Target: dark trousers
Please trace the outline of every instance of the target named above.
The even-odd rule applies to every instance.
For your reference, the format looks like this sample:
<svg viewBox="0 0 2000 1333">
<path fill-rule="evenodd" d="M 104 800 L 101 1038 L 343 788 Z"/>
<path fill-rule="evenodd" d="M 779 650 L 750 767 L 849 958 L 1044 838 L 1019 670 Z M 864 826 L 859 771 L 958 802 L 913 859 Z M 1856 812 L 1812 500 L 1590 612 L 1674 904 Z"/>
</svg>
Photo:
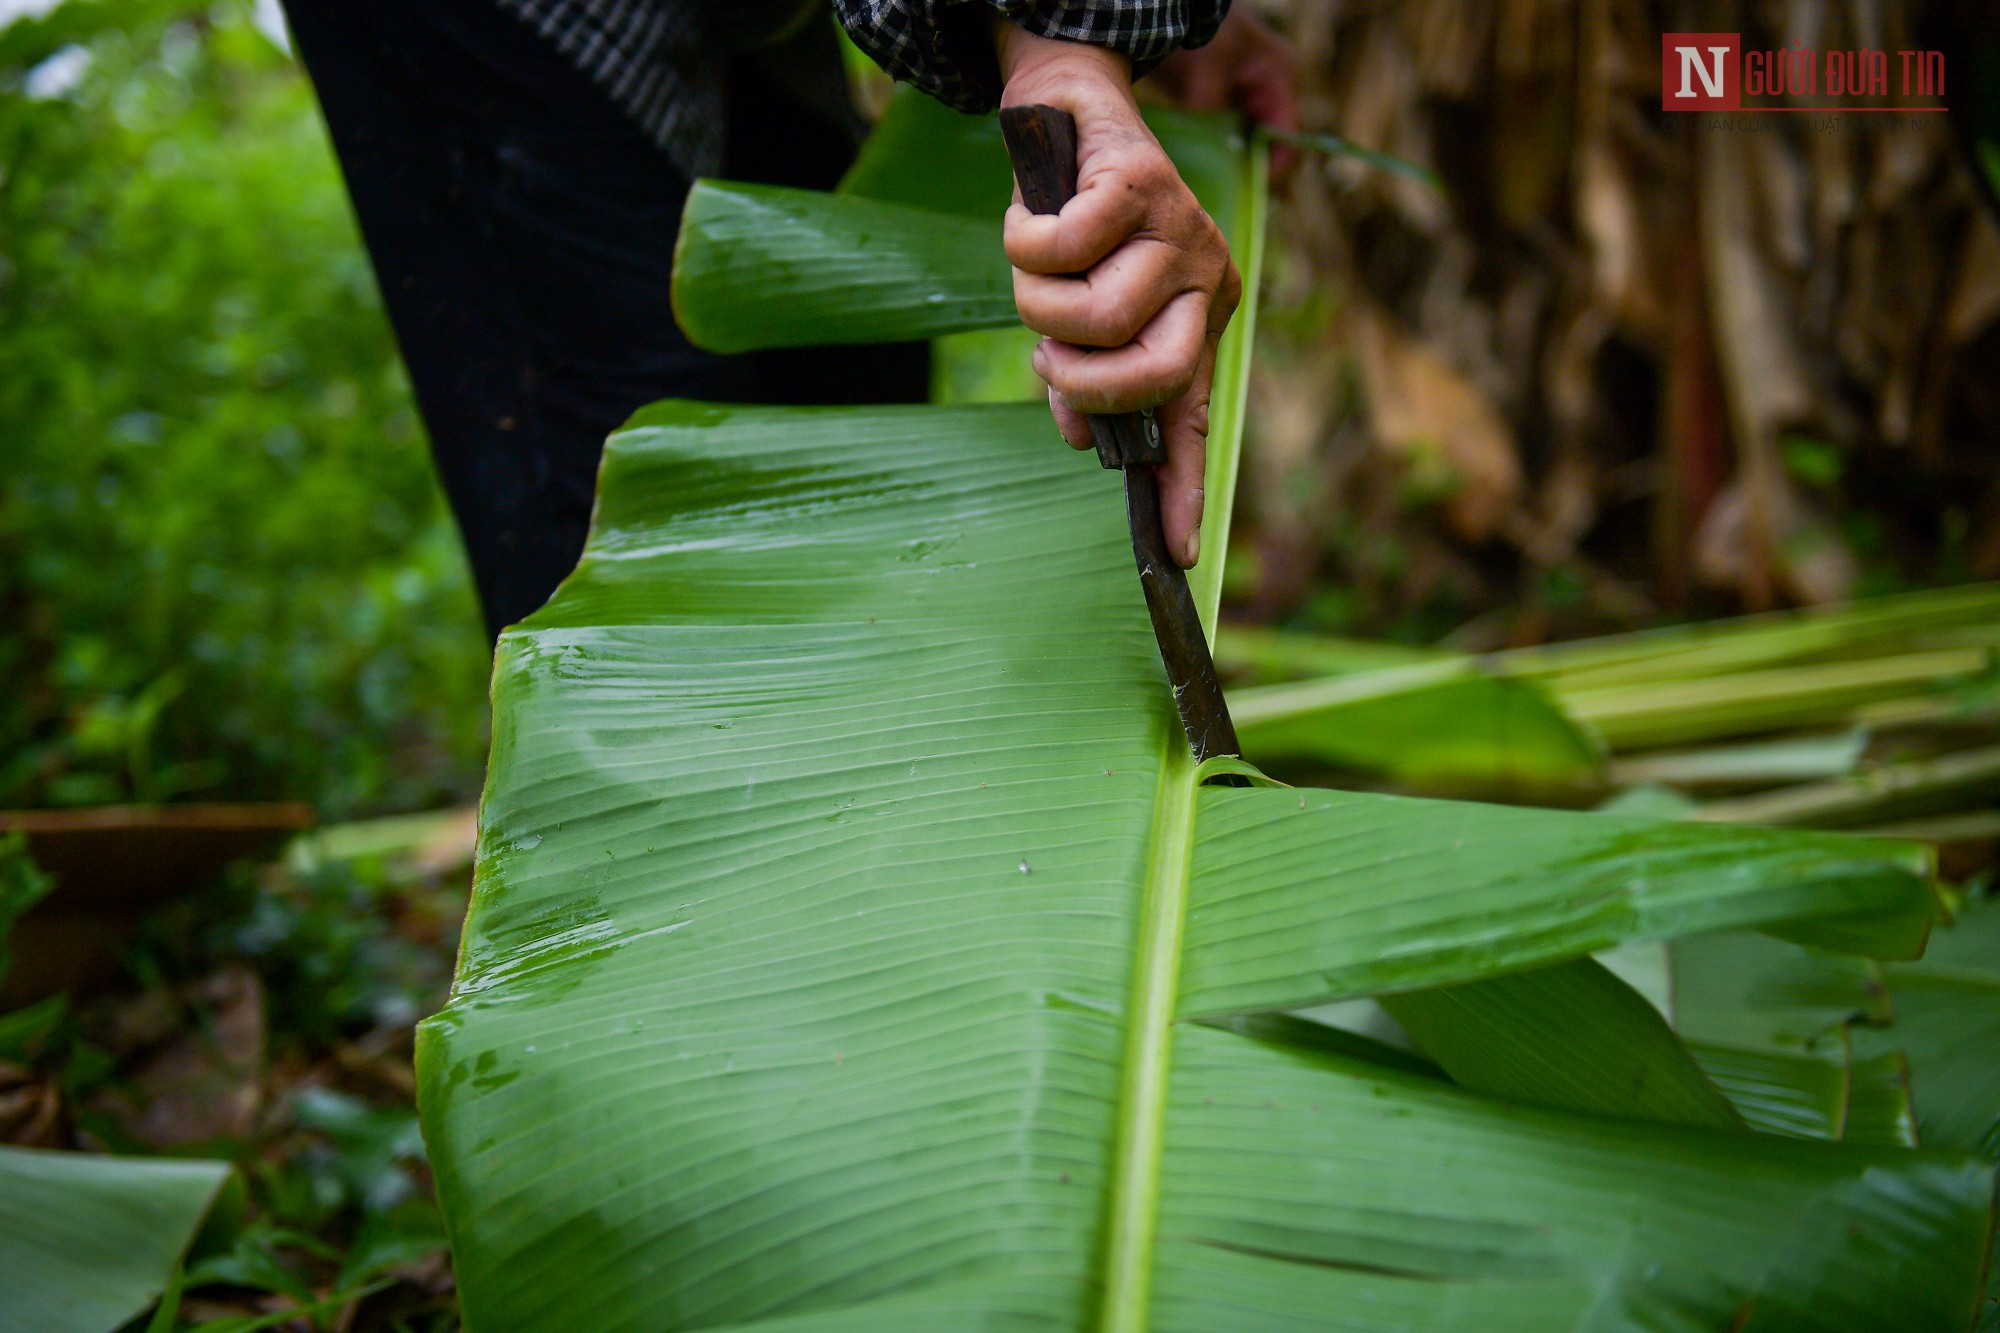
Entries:
<svg viewBox="0 0 2000 1333">
<path fill-rule="evenodd" d="M 689 180 L 583 73 L 492 0 L 286 0 L 295 41 L 317 89 L 443 482 L 466 545 L 490 633 L 536 610 L 575 564 L 587 531 L 602 440 L 640 405 L 669 396 L 728 402 L 824 403 L 922 400 L 928 383 L 923 347 L 815 348 L 719 357 L 689 345 L 669 309 L 672 254 Z M 727 176 L 818 189 L 832 186 L 853 156 L 852 134 L 794 99 L 749 61 L 718 53 L 729 65 Z"/>
</svg>

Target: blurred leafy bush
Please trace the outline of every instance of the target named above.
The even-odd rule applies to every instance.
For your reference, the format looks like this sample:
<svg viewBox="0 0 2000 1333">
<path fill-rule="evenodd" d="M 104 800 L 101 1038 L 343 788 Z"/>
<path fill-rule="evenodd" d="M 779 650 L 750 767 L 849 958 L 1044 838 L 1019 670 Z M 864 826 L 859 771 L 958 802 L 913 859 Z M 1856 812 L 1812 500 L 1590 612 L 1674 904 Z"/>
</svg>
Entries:
<svg viewBox="0 0 2000 1333">
<path fill-rule="evenodd" d="M 0 31 L 0 627 L 0 805 L 287 795 L 332 813 L 427 804 L 475 790 L 484 746 L 486 653 L 468 578 L 309 86 L 297 65 L 253 25 L 247 3 L 175 8 L 152 0 L 72 0 L 49 17 Z"/>
</svg>

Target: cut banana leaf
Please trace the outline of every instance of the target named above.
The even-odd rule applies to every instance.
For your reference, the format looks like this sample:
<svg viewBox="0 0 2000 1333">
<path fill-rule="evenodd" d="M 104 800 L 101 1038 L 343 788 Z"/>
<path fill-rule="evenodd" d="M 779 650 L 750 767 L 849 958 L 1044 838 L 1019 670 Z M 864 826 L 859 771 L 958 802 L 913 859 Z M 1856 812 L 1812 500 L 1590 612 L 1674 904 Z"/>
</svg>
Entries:
<svg viewBox="0 0 2000 1333">
<path fill-rule="evenodd" d="M 1745 1122 L 1759 1132 L 1832 1141 L 1843 1137 L 1849 1099 L 1849 1067 L 1836 1059 L 1694 1042 L 1688 1047 L 1706 1074 L 1727 1095 Z"/>
<path fill-rule="evenodd" d="M 227 1177 L 231 1168 L 222 1162 L 130 1158 L 0 1147 L 0 1333 L 110 1333 L 141 1313 L 161 1295 Z"/>
<path fill-rule="evenodd" d="M 1920 1143 L 1972 1150 L 1989 1162 L 2000 1161 L 2000 978 L 1994 975 L 2000 947 L 2000 912 L 1987 902 L 1960 921 L 1966 934 L 1940 933 L 1953 942 L 1941 950 L 1938 964 L 1891 970 L 1888 982 L 1897 1017 L 1889 1030 L 1855 1029 L 1856 1049 L 1876 1052 L 1880 1058 L 1906 1058 L 1909 1072 L 1909 1106 Z M 2000 1331 L 2000 1256 L 1989 1247 L 1988 1286 L 1981 1308 L 1979 1333 Z M 1980 947 L 1976 954 L 1958 952 L 1971 943 Z"/>
<path fill-rule="evenodd" d="M 1919 1142 L 1963 1149 L 2000 1161 L 2000 908 L 1987 899 L 1975 899 L 1962 908 L 1956 923 L 1936 933 L 1937 944 L 1922 962 L 1885 967 L 1883 975 L 1894 1020 L 1886 1026 L 1854 1029 L 1853 1038 L 1858 1053 L 1880 1057 L 1901 1055 L 1907 1058 Z"/>
<path fill-rule="evenodd" d="M 721 353 L 784 346 L 900 341 L 1017 324 L 1010 270 L 998 239 L 1013 180 L 994 119 L 959 116 L 912 92 L 898 97 L 838 194 L 706 180 L 691 191 L 676 251 L 672 294 L 676 317 L 695 344 Z M 1147 118 L 1195 194 L 1233 240 L 1243 208 L 1241 139 L 1227 118 L 1149 109 Z"/>
<path fill-rule="evenodd" d="M 1251 1298 L 1180 1266 L 1178 1209 L 1204 1207 L 1168 1109 L 1187 1104 L 1170 1050 L 1251 1038 L 1166 1024 L 1174 1010 L 1209 1011 L 1222 976 L 1254 1006 L 1460 980 L 1674 929 L 1874 911 L 1892 944 L 1929 899 L 1906 849 L 1879 842 L 1321 792 L 1196 788 L 1103 473 L 1048 442 L 1041 408 L 741 410 L 673 404 L 650 411 L 611 445 L 591 550 L 554 602 L 503 640 L 478 878 L 454 1000 L 422 1033 L 423 1111 L 471 1328 L 704 1328 L 780 1316 L 851 1322 L 881 1300 L 965 1299 L 974 1278 L 1009 1296 L 977 1317 L 1175 1328 L 1175 1300 Z M 1726 1154 L 1704 1208 L 1768 1221 L 1840 1196 L 1844 1226 L 1781 1241 L 1803 1247 L 1782 1299 L 1845 1301 L 1846 1256 L 1852 1224 L 1891 1249 L 1912 1243 L 1873 1192 L 1918 1190 L 1925 1201 L 1921 1304 L 1964 1300 L 1965 1237 L 1982 1226 L 1985 1198 L 1948 1159 L 1770 1167 Z M 1647 1258 L 1668 1265 L 1719 1321 L 1761 1282 L 1693 1247 Z M 1303 960 L 1230 957 L 1225 925 L 1262 893 Z M 1317 1071 L 1330 1136 L 1363 1135 L 1396 1106 Z M 1639 1281 L 1596 1251 L 1530 1264 L 1536 1293 Z M 1517 1179 L 1460 1172 L 1471 1214 L 1503 1204 Z M 1581 1190 L 1544 1146 L 1518 1168 Z M 1378 1165 L 1415 1171 L 1430 1141 L 1419 1135 Z M 1396 1285 L 1409 1309 L 1433 1310 L 1435 1279 Z M 1419 1172 L 1370 1205 L 1437 1191 Z M 1605 1215 L 1641 1208 L 1627 1190 Z"/>
<path fill-rule="evenodd" d="M 1908 816 L 2000 788 L 2000 746 L 1991 746 L 1925 759 L 1889 764 L 1851 777 L 1797 785 L 1768 792 L 1705 803 L 1692 817 L 1711 821 L 1827 827 L 1841 827 Z"/>
<path fill-rule="evenodd" d="M 1801 663 L 1890 656 L 1915 649 L 1952 647 L 1968 641 L 1990 643 L 2000 618 L 2000 584 L 1987 583 L 1902 594 L 1835 606 L 1740 617 L 1495 654 L 1505 670 L 1549 681 L 1562 691 L 1687 681 L 1699 677 Z"/>
<path fill-rule="evenodd" d="M 673 281 L 674 312 L 689 338 L 704 349 L 730 353 L 769 347 L 898 341 L 1016 323 L 1010 270 L 998 243 L 998 220 L 973 221 L 917 209 L 807 190 L 703 180 L 689 194 L 676 251 Z M 782 285 L 783 301 L 744 299 L 741 293 L 774 291 Z"/>
<path fill-rule="evenodd" d="M 1843 1135 L 1851 1141 L 1910 1142 L 1977 1153 L 1990 1162 L 2000 1159 L 2000 951 L 2000 912 L 1989 898 L 1977 895 L 1962 905 L 1955 923 L 1935 932 L 1925 960 L 1853 969 L 1851 960 L 1739 936 L 1676 943 L 1673 950 L 1678 1015 L 1683 1032 L 1729 1030 L 1737 1039 L 1760 1038 L 1773 1047 L 1800 1046 L 1829 1055 L 1846 1050 L 1852 1075 Z M 1984 1332 L 2000 1327 L 2000 1272 L 1989 1259 L 1989 1283 L 1978 1327 Z"/>
<path fill-rule="evenodd" d="M 1203 789 L 1181 984 L 1181 1009 L 1186 1016 L 1299 1007 L 1354 996 L 1437 986 L 1580 956 L 1624 942 L 1752 926 L 1795 933 L 1822 931 L 1889 957 L 1920 952 L 1933 909 L 1918 849 L 1836 836 L 1716 827 L 1339 792 Z"/>
<path fill-rule="evenodd" d="M 1739 934 L 1676 942 L 1672 948 L 1677 1027 L 1705 1060 L 1713 1043 L 1780 1053 L 1809 1052 L 1836 1068 L 1851 1063 L 1852 1084 L 1844 1114 L 1846 1137 L 1957 1148 L 2000 1159 L 2000 912 L 1981 898 L 1964 906 L 1955 925 L 1939 929 L 1923 962 L 1880 965 Z"/>
<path fill-rule="evenodd" d="M 1689 1047 L 1704 1071 L 1730 1099 L 1747 1124 L 1764 1133 L 1877 1145 L 1917 1146 L 1907 1067 L 1899 1052 L 1862 1060 L 1843 1050 L 1822 1056 L 1788 1054 L 1769 1050 L 1748 1050 L 1697 1042 Z"/>
<path fill-rule="evenodd" d="M 1846 605 L 1746 616 L 1492 653 L 1479 659 L 1497 674 L 1542 681 L 1560 692 L 1675 683 L 1790 664 L 1892 656 L 1915 650 L 1992 645 L 2000 641 L 2000 584 L 1988 583 L 1886 596 Z M 1233 626 L 1221 632 L 1216 651 L 1220 662 L 1274 676 L 1304 677 L 1462 658 L 1450 651 L 1281 630 Z"/>
<path fill-rule="evenodd" d="M 1841 1137 L 1847 1142 L 1915 1147 L 1920 1142 L 1912 1098 L 1910 1065 L 1904 1052 L 1896 1049 L 1873 1057 L 1855 1059 L 1850 1066 L 1850 1084 L 1846 1119 Z M 1942 1141 L 1935 1146 L 1946 1147 L 1958 1146 Z M 2000 1154 L 1984 1152 L 1989 1160 Z"/>
<path fill-rule="evenodd" d="M 1569 713 L 1594 727 L 1614 749 L 1690 744 L 1775 730 L 1840 725 L 1861 719 L 1865 706 L 1917 695 L 1939 695 L 1982 679 L 1993 669 L 1992 649 L 1978 645 L 1694 678 L 1602 687 L 1563 683 L 1556 692 Z"/>
<path fill-rule="evenodd" d="M 1305 677 L 1332 676 L 1456 660 L 1460 657 L 1449 651 L 1375 640 L 1353 639 L 1227 623 L 1216 632 L 1215 658 L 1225 670 L 1248 673 L 1256 680 L 1276 681 Z"/>
<path fill-rule="evenodd" d="M 1614 1118 L 1738 1130 L 1745 1122 L 1652 1005 L 1595 960 L 1582 957 L 1563 964 L 1439 988 L 1382 996 L 1381 1004 L 1414 1041 L 1461 1086 L 1526 1104 L 1592 1113 Z"/>
<path fill-rule="evenodd" d="M 1564 714 L 1538 685 L 1484 674 L 1471 662 L 1452 661 L 1238 691 L 1230 699 L 1245 753 L 1262 763 L 1309 760 L 1425 785 L 1473 784 L 1530 789 L 1587 785 L 1597 780 L 1602 750 L 1595 737 Z"/>
<path fill-rule="evenodd" d="M 1242 692 L 1262 752 L 1275 756 L 1322 743 L 1320 733 L 1339 734 L 1315 715 L 1322 704 L 1410 688 L 1430 671 L 1448 679 L 1454 671 L 1516 685 L 1535 685 L 1571 725 L 1618 752 L 1667 745 L 1693 745 L 1774 730 L 1919 720 L 1929 712 L 1949 716 L 1959 692 L 1991 682 L 1995 648 L 2000 645 L 2000 586 L 1987 584 L 1882 598 L 1848 607 L 1752 617 L 1472 657 L 1278 631 L 1232 630 L 1223 635 L 1219 660 L 1260 677 L 1321 677 Z M 1853 758 L 1844 748 L 1812 748 L 1792 741 L 1684 756 L 1664 756 L 1620 765 L 1619 782 L 1741 780 L 1766 775 L 1812 777 Z M 1436 769 L 1449 779 L 1452 753 L 1440 753 Z M 1961 784 L 1989 777 L 1982 771 L 1959 777 Z"/>
<path fill-rule="evenodd" d="M 1991 1184 L 1962 1158 L 1614 1122 L 1502 1105 L 1384 1069 L 1239 1042 L 1203 1027 L 1180 1034 L 1162 1190 L 1161 1232 L 1190 1249 L 1254 1259 L 1255 1285 L 1215 1261 L 1183 1273 L 1179 1254 L 1165 1249 L 1155 1329 L 1585 1329 L 1730 1328 L 1835 1330 L 1964 1327 L 1973 1312 L 1983 1236 L 1971 1202 Z M 1966 1228 L 1936 1250 L 1935 1215 L 1966 1216 Z"/>
<path fill-rule="evenodd" d="M 1731 933 L 1675 941 L 1670 948 L 1675 1029 L 1690 1041 L 1779 1054 L 1810 1054 L 1845 1063 L 1844 1026 L 1853 1020 L 1885 1024 L 1893 1014 L 1879 964 L 1869 959 L 1831 954 L 1756 935 Z"/>
<path fill-rule="evenodd" d="M 1833 734 L 1790 737 L 1773 741 L 1639 755 L 1613 763 L 1611 775 L 1615 785 L 1672 784 L 1683 787 L 1753 786 L 1838 777 L 1850 774 L 1861 766 L 1870 739 L 1866 731 L 1852 730 Z"/>
</svg>

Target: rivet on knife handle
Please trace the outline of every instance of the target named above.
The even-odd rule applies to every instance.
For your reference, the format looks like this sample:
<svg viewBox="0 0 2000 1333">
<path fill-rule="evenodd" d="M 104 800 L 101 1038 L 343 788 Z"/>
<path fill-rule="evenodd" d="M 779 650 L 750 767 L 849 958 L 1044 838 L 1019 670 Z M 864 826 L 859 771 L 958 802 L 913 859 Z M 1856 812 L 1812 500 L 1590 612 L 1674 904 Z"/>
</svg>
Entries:
<svg viewBox="0 0 2000 1333">
<path fill-rule="evenodd" d="M 1185 574 L 1167 550 L 1161 520 L 1156 466 L 1165 462 L 1165 448 L 1150 411 L 1087 416 L 1102 466 L 1124 470 L 1128 521 L 1142 587 L 1181 720 L 1197 761 L 1241 752 Z M 1056 213 L 1076 193 L 1077 143 L 1073 117 L 1057 108 L 1034 105 L 1002 108 L 1001 126 L 1024 204 L 1037 214 Z"/>
</svg>

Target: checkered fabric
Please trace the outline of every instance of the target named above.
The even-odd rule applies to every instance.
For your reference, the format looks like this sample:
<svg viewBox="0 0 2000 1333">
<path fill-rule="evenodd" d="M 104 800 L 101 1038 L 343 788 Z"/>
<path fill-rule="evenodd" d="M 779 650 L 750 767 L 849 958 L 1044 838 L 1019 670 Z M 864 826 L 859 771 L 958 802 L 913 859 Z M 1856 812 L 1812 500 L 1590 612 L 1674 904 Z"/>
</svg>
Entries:
<svg viewBox="0 0 2000 1333">
<path fill-rule="evenodd" d="M 990 30 L 990 15 L 997 13 L 1033 34 L 1109 47 L 1132 58 L 1136 77 L 1180 48 L 1202 46 L 1215 35 L 1231 0 L 833 0 L 837 13 L 854 42 L 892 75 L 965 112 L 986 112 L 998 104 L 1002 90 Z"/>
<path fill-rule="evenodd" d="M 745 49 L 797 26 L 824 0 L 497 0 L 594 80 L 690 177 L 719 172 L 725 149 L 722 68 L 714 49 Z M 1230 0 L 834 0 L 835 9 L 855 42 L 891 74 L 964 111 L 983 112 L 998 104 L 1001 88 L 987 20 L 994 11 L 1035 34 L 1110 47 L 1131 57 L 1141 73 L 1178 48 L 1201 45 L 1213 37 Z"/>
<path fill-rule="evenodd" d="M 701 59 L 706 7 L 691 0 L 497 0 L 502 8 L 520 18 L 603 89 L 690 177 L 719 172 L 724 150 L 723 97 L 720 61 Z"/>
</svg>

